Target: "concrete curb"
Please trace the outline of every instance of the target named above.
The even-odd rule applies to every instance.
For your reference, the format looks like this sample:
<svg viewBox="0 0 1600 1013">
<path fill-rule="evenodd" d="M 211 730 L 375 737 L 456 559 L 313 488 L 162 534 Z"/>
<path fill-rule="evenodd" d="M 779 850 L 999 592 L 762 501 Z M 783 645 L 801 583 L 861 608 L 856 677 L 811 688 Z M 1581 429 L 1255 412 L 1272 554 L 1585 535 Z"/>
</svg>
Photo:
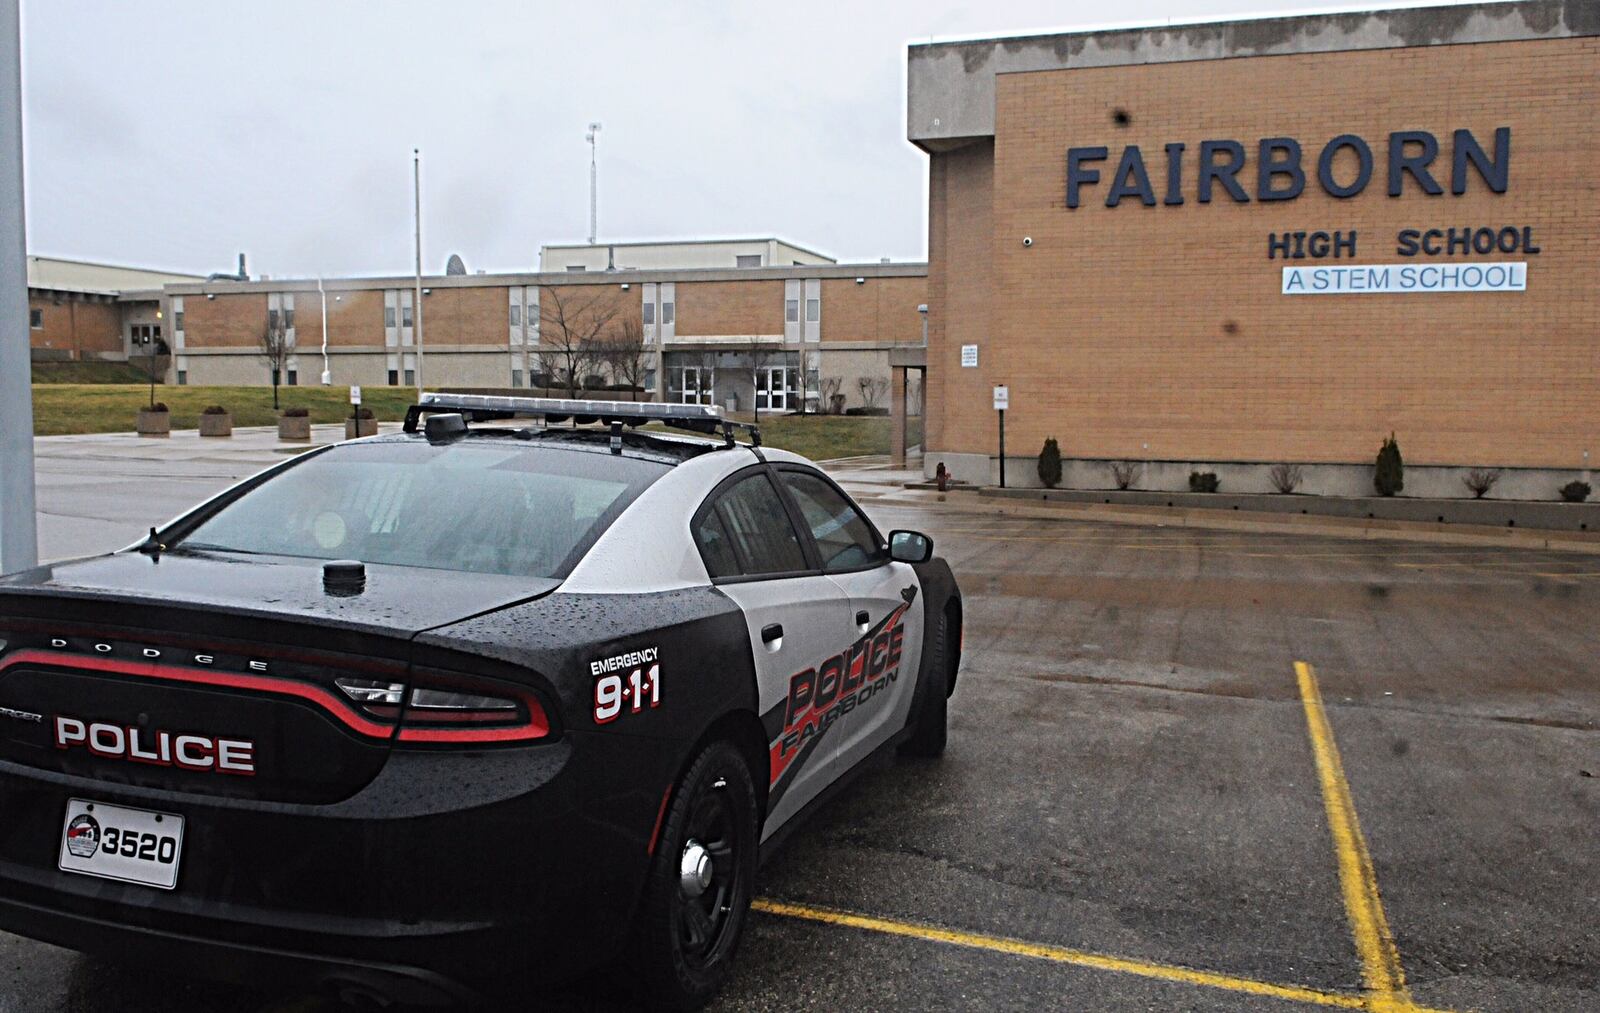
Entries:
<svg viewBox="0 0 1600 1013">
<path fill-rule="evenodd" d="M 1381 519 L 1357 519 L 1310 515 L 1215 510 L 1206 508 L 1163 507 L 1030 501 L 973 493 L 978 490 L 964 490 L 958 508 L 997 515 L 1163 527 L 1176 527 L 1261 533 L 1318 535 L 1352 539 L 1558 551 L 1600 555 L 1600 532 L 1548 531 Z M 955 493 L 941 494 L 919 492 L 912 496 L 881 498 L 886 505 L 946 501 Z"/>
</svg>

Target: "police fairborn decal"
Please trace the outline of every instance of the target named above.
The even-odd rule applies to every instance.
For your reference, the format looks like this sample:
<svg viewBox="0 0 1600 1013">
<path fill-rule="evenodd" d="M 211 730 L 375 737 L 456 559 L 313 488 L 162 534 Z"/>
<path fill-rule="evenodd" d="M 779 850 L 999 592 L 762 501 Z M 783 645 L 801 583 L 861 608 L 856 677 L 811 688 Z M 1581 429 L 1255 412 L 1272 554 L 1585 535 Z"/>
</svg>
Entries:
<svg viewBox="0 0 1600 1013">
<path fill-rule="evenodd" d="M 900 623 L 909 604 L 903 604 L 890 613 L 875 629 L 863 635 L 846 650 L 790 677 L 787 700 L 779 705 L 782 712 L 781 730 L 769 746 L 773 803 L 781 795 L 825 732 L 840 718 L 869 703 L 898 679 L 905 629 Z"/>
</svg>

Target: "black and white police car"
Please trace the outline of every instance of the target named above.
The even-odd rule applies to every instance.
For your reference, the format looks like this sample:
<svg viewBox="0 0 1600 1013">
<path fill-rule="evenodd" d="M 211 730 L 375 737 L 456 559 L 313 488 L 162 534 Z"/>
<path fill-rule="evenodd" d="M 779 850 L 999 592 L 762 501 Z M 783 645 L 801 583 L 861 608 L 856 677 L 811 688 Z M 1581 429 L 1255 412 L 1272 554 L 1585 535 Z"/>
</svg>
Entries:
<svg viewBox="0 0 1600 1013">
<path fill-rule="evenodd" d="M 425 394 L 400 432 L 312 451 L 239 484 L 120 553 L 47 566 L 0 579 L 0 928 L 58 944 L 242 979 L 304 977 L 351 997 L 444 1004 L 513 987 L 527 997 L 589 966 L 612 964 L 635 976 L 652 1005 L 688 1009 L 704 1003 L 724 980 L 748 913 L 758 860 L 802 814 L 882 749 L 938 756 L 959 662 L 961 599 L 950 570 L 921 533 L 880 533 L 838 485 L 800 456 L 734 440 L 735 429 L 711 407 Z M 713 436 L 685 437 L 637 428 L 652 421 Z"/>
</svg>

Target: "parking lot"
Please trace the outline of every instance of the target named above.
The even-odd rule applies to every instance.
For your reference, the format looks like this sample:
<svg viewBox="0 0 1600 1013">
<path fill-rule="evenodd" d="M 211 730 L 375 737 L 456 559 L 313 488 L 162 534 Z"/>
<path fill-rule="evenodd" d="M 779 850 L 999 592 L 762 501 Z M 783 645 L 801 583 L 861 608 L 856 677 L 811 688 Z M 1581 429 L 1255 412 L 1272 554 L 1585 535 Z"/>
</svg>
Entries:
<svg viewBox="0 0 1600 1013">
<path fill-rule="evenodd" d="M 1117 524 L 1000 514 L 970 498 L 899 492 L 867 472 L 843 471 L 880 526 L 925 529 L 956 571 L 966 594 L 965 656 L 944 759 L 881 765 L 794 835 L 759 878 L 760 901 L 721 1009 L 1370 1009 L 1589 1010 L 1600 983 L 1600 680 L 1595 673 L 1600 556 Z M 311 1010 L 329 1008 L 322 998 L 205 985 L 0 935 L 0 1010 Z M 612 983 L 600 977 L 550 1001 L 556 1009 L 627 1009 Z M 171 474 L 189 492 L 232 474 L 220 465 L 209 478 Z M 52 511 L 52 480 L 41 475 L 42 510 Z"/>
</svg>

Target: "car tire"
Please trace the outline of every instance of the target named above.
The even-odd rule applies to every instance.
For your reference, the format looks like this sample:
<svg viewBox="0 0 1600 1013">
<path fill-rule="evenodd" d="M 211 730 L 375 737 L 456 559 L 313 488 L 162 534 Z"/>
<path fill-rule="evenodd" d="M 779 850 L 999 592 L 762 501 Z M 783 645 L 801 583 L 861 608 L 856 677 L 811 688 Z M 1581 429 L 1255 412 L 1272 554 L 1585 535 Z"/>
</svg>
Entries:
<svg viewBox="0 0 1600 1013">
<path fill-rule="evenodd" d="M 672 793 L 652 860 L 632 939 L 633 962 L 641 997 L 648 1009 L 697 1010 L 712 998 L 726 979 L 749 911 L 759 845 L 757 796 L 745 758 L 734 744 L 721 740 L 706 747 L 691 764 Z"/>
<path fill-rule="evenodd" d="M 948 694 L 949 680 L 949 614 L 941 611 L 929 647 L 932 655 L 926 668 L 927 681 L 913 726 L 912 734 L 899 746 L 899 753 L 908 756 L 934 758 L 941 756 L 945 748 L 947 737 Z"/>
</svg>

